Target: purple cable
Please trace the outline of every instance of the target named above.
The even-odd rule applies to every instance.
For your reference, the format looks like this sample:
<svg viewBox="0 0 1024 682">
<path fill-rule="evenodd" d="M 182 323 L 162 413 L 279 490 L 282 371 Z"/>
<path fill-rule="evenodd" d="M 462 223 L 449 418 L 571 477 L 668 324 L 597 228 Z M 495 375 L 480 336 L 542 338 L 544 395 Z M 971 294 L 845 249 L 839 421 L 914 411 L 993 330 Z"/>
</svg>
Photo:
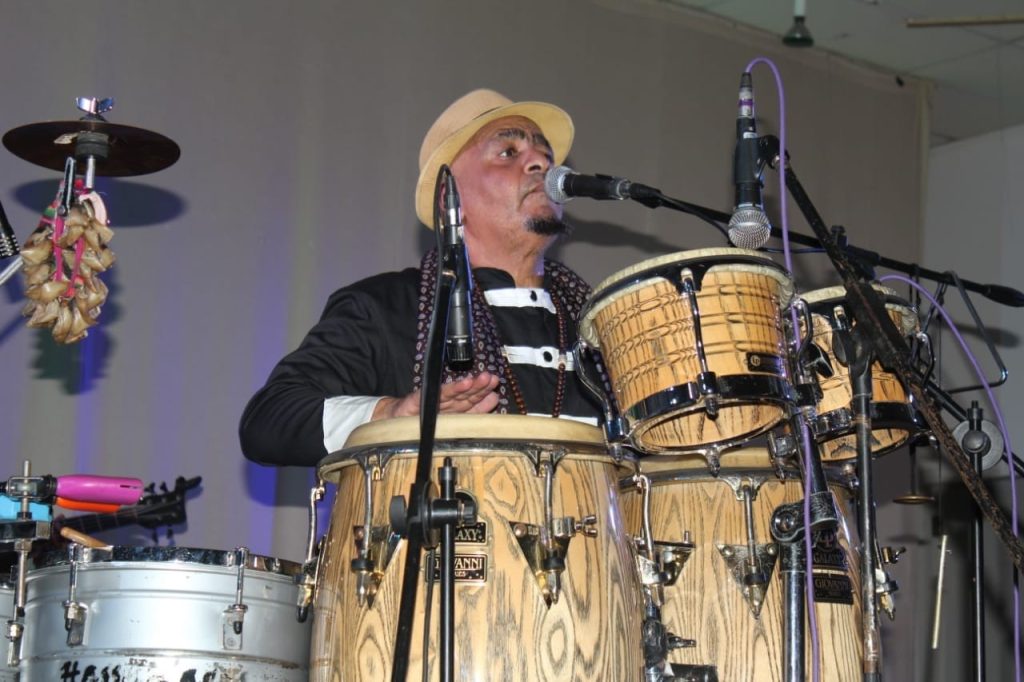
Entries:
<svg viewBox="0 0 1024 682">
<path fill-rule="evenodd" d="M 941 315 L 963 350 L 985 390 L 986 394 L 996 416 L 999 428 L 1003 436 L 1005 457 L 1010 471 L 1011 509 L 1011 520 L 1014 536 L 1019 538 L 1016 487 L 1016 475 L 1011 458 L 1013 450 L 1008 430 L 1005 423 L 1002 412 L 991 388 L 985 377 L 977 359 L 971 351 L 956 325 L 945 310 L 933 296 L 916 282 L 906 276 L 893 274 L 881 277 L 879 281 L 897 280 L 909 284 L 922 294 Z M 1014 586 L 1014 641 L 1015 681 L 1021 682 L 1020 621 L 1020 600 L 1019 587 L 1015 579 Z"/>
<path fill-rule="evenodd" d="M 811 464 L 810 435 L 806 421 L 802 419 L 801 426 L 804 455 L 804 496 L 803 503 L 804 529 L 806 592 L 808 627 L 811 637 L 811 656 L 812 678 L 813 682 L 820 682 L 820 649 L 813 583 L 813 557 L 812 534 L 808 524 L 810 520 L 810 476 Z M 780 73 L 772 61 L 764 57 L 756 57 L 746 67 L 745 72 L 749 73 L 754 66 L 760 63 L 767 65 L 773 73 L 777 88 L 779 103 L 779 139 L 780 143 L 778 168 L 783 250 L 786 269 L 792 274 L 793 266 L 788 233 L 789 232 L 785 177 L 786 137 L 785 97 Z M 800 344 L 799 333 L 799 325 L 796 309 L 791 307 L 790 312 L 797 348 Z"/>
</svg>

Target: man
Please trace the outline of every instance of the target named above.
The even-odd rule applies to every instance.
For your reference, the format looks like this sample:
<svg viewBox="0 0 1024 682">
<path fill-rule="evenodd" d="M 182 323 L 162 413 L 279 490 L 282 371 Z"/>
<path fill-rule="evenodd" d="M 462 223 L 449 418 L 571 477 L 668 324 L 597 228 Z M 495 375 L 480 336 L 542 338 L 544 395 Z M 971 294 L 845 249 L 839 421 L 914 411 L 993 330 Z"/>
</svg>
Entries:
<svg viewBox="0 0 1024 682">
<path fill-rule="evenodd" d="M 544 258 L 545 253 L 566 230 L 561 208 L 546 196 L 543 185 L 547 171 L 567 156 L 575 133 L 570 116 L 556 106 L 537 102 L 515 103 L 492 90 L 475 90 L 449 105 L 428 131 L 421 146 L 415 201 L 417 217 L 432 228 L 435 179 L 441 164 L 449 164 L 457 183 L 463 211 L 466 244 L 474 280 L 472 307 L 475 328 L 473 369 L 465 375 L 446 374 L 440 397 L 441 413 L 528 413 L 597 421 L 597 403 L 576 378 L 571 352 L 579 314 L 589 292 L 587 285 L 566 267 Z M 339 290 L 330 297 L 321 319 L 296 350 L 284 358 L 246 407 L 239 427 L 243 453 L 256 462 L 284 465 L 314 465 L 328 453 L 341 448 L 352 429 L 367 421 L 418 414 L 425 346 L 438 260 L 436 250 L 425 255 L 420 268 L 378 275 Z"/>
</svg>

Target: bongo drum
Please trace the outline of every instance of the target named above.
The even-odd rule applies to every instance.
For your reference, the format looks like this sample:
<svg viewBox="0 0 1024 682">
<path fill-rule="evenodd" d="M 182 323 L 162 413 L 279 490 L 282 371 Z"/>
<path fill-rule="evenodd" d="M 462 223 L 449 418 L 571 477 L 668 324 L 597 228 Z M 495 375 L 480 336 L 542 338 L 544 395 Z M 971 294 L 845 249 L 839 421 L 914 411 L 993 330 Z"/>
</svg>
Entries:
<svg viewBox="0 0 1024 682">
<path fill-rule="evenodd" d="M 458 470 L 459 493 L 473 498 L 479 511 L 476 525 L 459 529 L 456 550 L 454 658 L 458 680 L 641 680 L 643 673 L 640 594 L 631 551 L 619 516 L 618 481 L 631 468 L 609 456 L 599 428 L 567 420 L 513 415 L 443 415 L 438 419 L 435 449 L 437 457 L 451 457 Z M 406 495 L 415 477 L 419 424 L 410 417 L 368 423 L 354 430 L 344 449 L 327 457 L 319 466 L 320 477 L 338 485 L 329 528 L 321 550 L 314 598 L 311 679 L 337 681 L 390 679 L 407 542 L 392 534 L 387 510 L 392 496 Z M 422 679 L 424 663 L 435 676 L 439 604 L 432 607 L 430 646 L 424 657 L 422 647 L 427 588 L 418 589 L 408 670 L 410 679 Z M 555 589 L 544 577 L 545 550 L 538 537 L 549 532 L 564 553 L 564 566 Z M 424 560 L 422 581 L 437 574 Z"/>
<path fill-rule="evenodd" d="M 852 402 L 853 395 L 849 369 L 837 359 L 833 346 L 835 332 L 844 326 L 848 329 L 852 318 L 846 307 L 846 289 L 840 285 L 810 292 L 802 296 L 811 314 L 813 330 L 812 341 L 820 351 L 819 356 L 826 358 L 831 375 L 818 377 L 823 396 L 817 407 L 817 415 L 810 423 L 824 462 L 856 459 L 856 439 L 854 433 Z M 909 395 L 896 375 L 886 370 L 877 361 L 872 364 L 872 438 L 871 448 L 874 455 L 886 453 L 904 444 L 912 433 L 920 429 Z M 876 283 L 872 286 L 882 299 L 890 318 L 903 335 L 909 337 L 919 332 L 919 322 L 914 308 L 889 288 Z"/>
<path fill-rule="evenodd" d="M 673 583 L 663 587 L 662 621 L 671 634 L 695 641 L 695 646 L 672 650 L 667 656 L 672 664 L 715 667 L 719 680 L 733 682 L 783 682 L 784 652 L 784 602 L 778 543 L 773 542 L 768 523 L 776 507 L 803 499 L 802 485 L 794 470 L 781 479 L 773 468 L 766 449 L 749 447 L 730 452 L 717 476 L 710 475 L 701 457 L 693 455 L 675 458 L 646 458 L 640 461 L 640 472 L 650 480 L 650 529 L 655 543 L 679 543 L 685 539 L 690 554 Z M 845 519 L 850 517 L 851 490 L 834 482 L 830 484 L 842 520 L 836 533 L 814 533 L 813 572 L 823 680 L 859 680 L 861 675 L 859 561 L 853 551 Z M 631 478 L 623 481 L 623 518 L 633 533 L 642 527 L 642 497 Z M 751 570 L 761 572 L 766 580 L 761 590 L 751 588 Z M 806 670 L 810 672 L 810 633 L 805 634 Z M 751 569 L 750 557 L 756 557 L 757 565 Z"/>
<path fill-rule="evenodd" d="M 792 297 L 792 281 L 786 270 L 756 251 L 733 248 L 715 248 L 682 252 L 648 260 L 611 276 L 596 288 L 581 317 L 580 333 L 583 347 L 600 352 L 630 442 L 643 453 L 714 452 L 763 433 L 786 418 L 791 395 L 781 314 Z"/>
<path fill-rule="evenodd" d="M 133 547 L 89 548 L 73 545 L 67 553 L 50 553 L 28 574 L 22 670 L 24 680 L 185 680 L 220 679 L 296 682 L 306 681 L 311 624 L 297 622 L 296 613 L 298 563 L 250 554 L 245 548 L 229 551 L 175 547 Z"/>
</svg>

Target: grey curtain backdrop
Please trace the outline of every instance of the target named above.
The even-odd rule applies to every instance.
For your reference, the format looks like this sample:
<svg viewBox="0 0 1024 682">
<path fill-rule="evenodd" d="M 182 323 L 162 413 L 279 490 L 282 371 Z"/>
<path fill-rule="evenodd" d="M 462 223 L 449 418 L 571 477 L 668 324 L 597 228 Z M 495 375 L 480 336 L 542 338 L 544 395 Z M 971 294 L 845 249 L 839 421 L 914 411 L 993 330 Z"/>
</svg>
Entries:
<svg viewBox="0 0 1024 682">
<path fill-rule="evenodd" d="M 846 226 L 854 242 L 911 261 L 919 251 L 928 90 L 925 84 L 895 78 L 815 50 L 789 51 L 776 38 L 652 3 L 602 0 L 440 0 L 427 2 L 95 1 L 82 6 L 56 0 L 3 1 L 0 25 L 0 130 L 42 120 L 76 118 L 75 96 L 116 96 L 109 120 L 159 131 L 181 144 L 181 161 L 151 177 L 102 180 L 119 260 L 106 279 L 111 291 L 99 325 L 84 343 L 66 348 L 23 325 L 20 280 L 14 280 L 0 291 L 0 351 L 4 355 L 0 411 L 4 477 L 30 458 L 36 472 L 117 474 L 170 482 L 178 475 L 203 477 L 203 486 L 188 501 L 189 523 L 175 529 L 177 544 L 225 549 L 244 544 L 259 553 L 300 560 L 306 531 L 305 505 L 313 471 L 252 466 L 241 457 L 236 436 L 237 419 L 247 399 L 317 318 L 330 291 L 375 272 L 413 265 L 431 240 L 411 210 L 421 135 L 449 101 L 476 87 L 492 87 L 515 99 L 539 99 L 560 104 L 576 118 L 576 142 L 568 163 L 581 171 L 612 173 L 655 186 L 681 199 L 728 211 L 732 202 L 731 163 L 739 73 L 757 55 L 772 58 L 782 73 L 792 163 L 826 220 Z M 692 217 L 639 205 L 578 201 L 567 207 L 576 232 L 555 254 L 593 283 L 651 256 L 723 243 L 718 233 Z M 22 240 L 56 190 L 59 175 L 0 152 L 0 195 Z M 768 69 L 759 66 L 754 75 L 760 131 L 778 133 L 776 85 Z M 795 274 L 805 291 L 832 283 L 822 256 L 801 256 Z M 777 217 L 780 193 L 774 175 L 766 192 L 770 213 Z M 145 530 L 108 535 L 117 542 L 151 542 Z M 789 207 L 793 228 L 808 232 L 793 204 Z M 897 629 L 925 627 L 907 618 Z M 898 639 L 890 656 L 905 656 Z"/>
</svg>

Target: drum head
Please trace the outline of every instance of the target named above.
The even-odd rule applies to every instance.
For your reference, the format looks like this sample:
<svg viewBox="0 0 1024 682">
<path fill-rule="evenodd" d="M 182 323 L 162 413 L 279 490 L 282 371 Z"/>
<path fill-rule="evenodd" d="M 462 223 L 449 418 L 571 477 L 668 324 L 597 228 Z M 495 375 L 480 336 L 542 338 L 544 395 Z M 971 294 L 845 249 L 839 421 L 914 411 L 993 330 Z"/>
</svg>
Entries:
<svg viewBox="0 0 1024 682">
<path fill-rule="evenodd" d="M 599 428 L 573 420 L 519 415 L 498 415 L 452 414 L 438 416 L 435 439 L 437 445 L 477 442 L 556 443 L 579 447 L 584 451 L 605 450 L 604 434 Z M 353 456 L 375 447 L 400 447 L 418 444 L 420 436 L 418 415 L 370 422 L 357 427 L 349 437 L 343 449 L 329 455 L 320 462 L 318 469 L 320 477 L 329 481 L 337 480 L 337 470 L 351 460 Z"/>
<path fill-rule="evenodd" d="M 919 327 L 917 313 L 913 306 L 894 290 L 880 283 L 873 282 L 872 287 L 881 297 L 886 308 L 897 319 L 901 334 L 910 335 L 916 332 Z M 845 287 L 840 285 L 810 291 L 800 295 L 814 313 L 830 315 L 834 305 L 845 301 L 847 294 Z"/>
<path fill-rule="evenodd" d="M 95 564 L 121 562 L 140 563 L 144 562 L 193 564 L 207 566 L 232 568 L 237 566 L 238 553 L 233 551 L 167 546 L 114 546 L 110 548 L 81 548 L 79 556 L 74 560 L 79 564 Z M 248 553 L 246 557 L 246 568 L 255 571 L 291 576 L 298 575 L 301 569 L 300 564 L 286 560 Z M 53 551 L 45 554 L 34 561 L 37 569 L 67 565 L 71 563 L 67 551 Z"/>
<path fill-rule="evenodd" d="M 760 252 L 752 250 L 727 247 L 719 247 L 678 252 L 646 260 L 616 273 L 603 281 L 594 289 L 580 322 L 580 337 L 592 348 L 600 349 L 600 339 L 594 327 L 594 318 L 606 305 L 636 289 L 646 287 L 649 280 L 661 277 L 657 272 L 670 268 L 677 271 L 689 266 L 710 263 L 709 272 L 724 269 L 761 274 L 772 278 L 779 282 L 780 307 L 786 308 L 793 297 L 793 284 L 791 278 L 784 268 Z"/>
</svg>

